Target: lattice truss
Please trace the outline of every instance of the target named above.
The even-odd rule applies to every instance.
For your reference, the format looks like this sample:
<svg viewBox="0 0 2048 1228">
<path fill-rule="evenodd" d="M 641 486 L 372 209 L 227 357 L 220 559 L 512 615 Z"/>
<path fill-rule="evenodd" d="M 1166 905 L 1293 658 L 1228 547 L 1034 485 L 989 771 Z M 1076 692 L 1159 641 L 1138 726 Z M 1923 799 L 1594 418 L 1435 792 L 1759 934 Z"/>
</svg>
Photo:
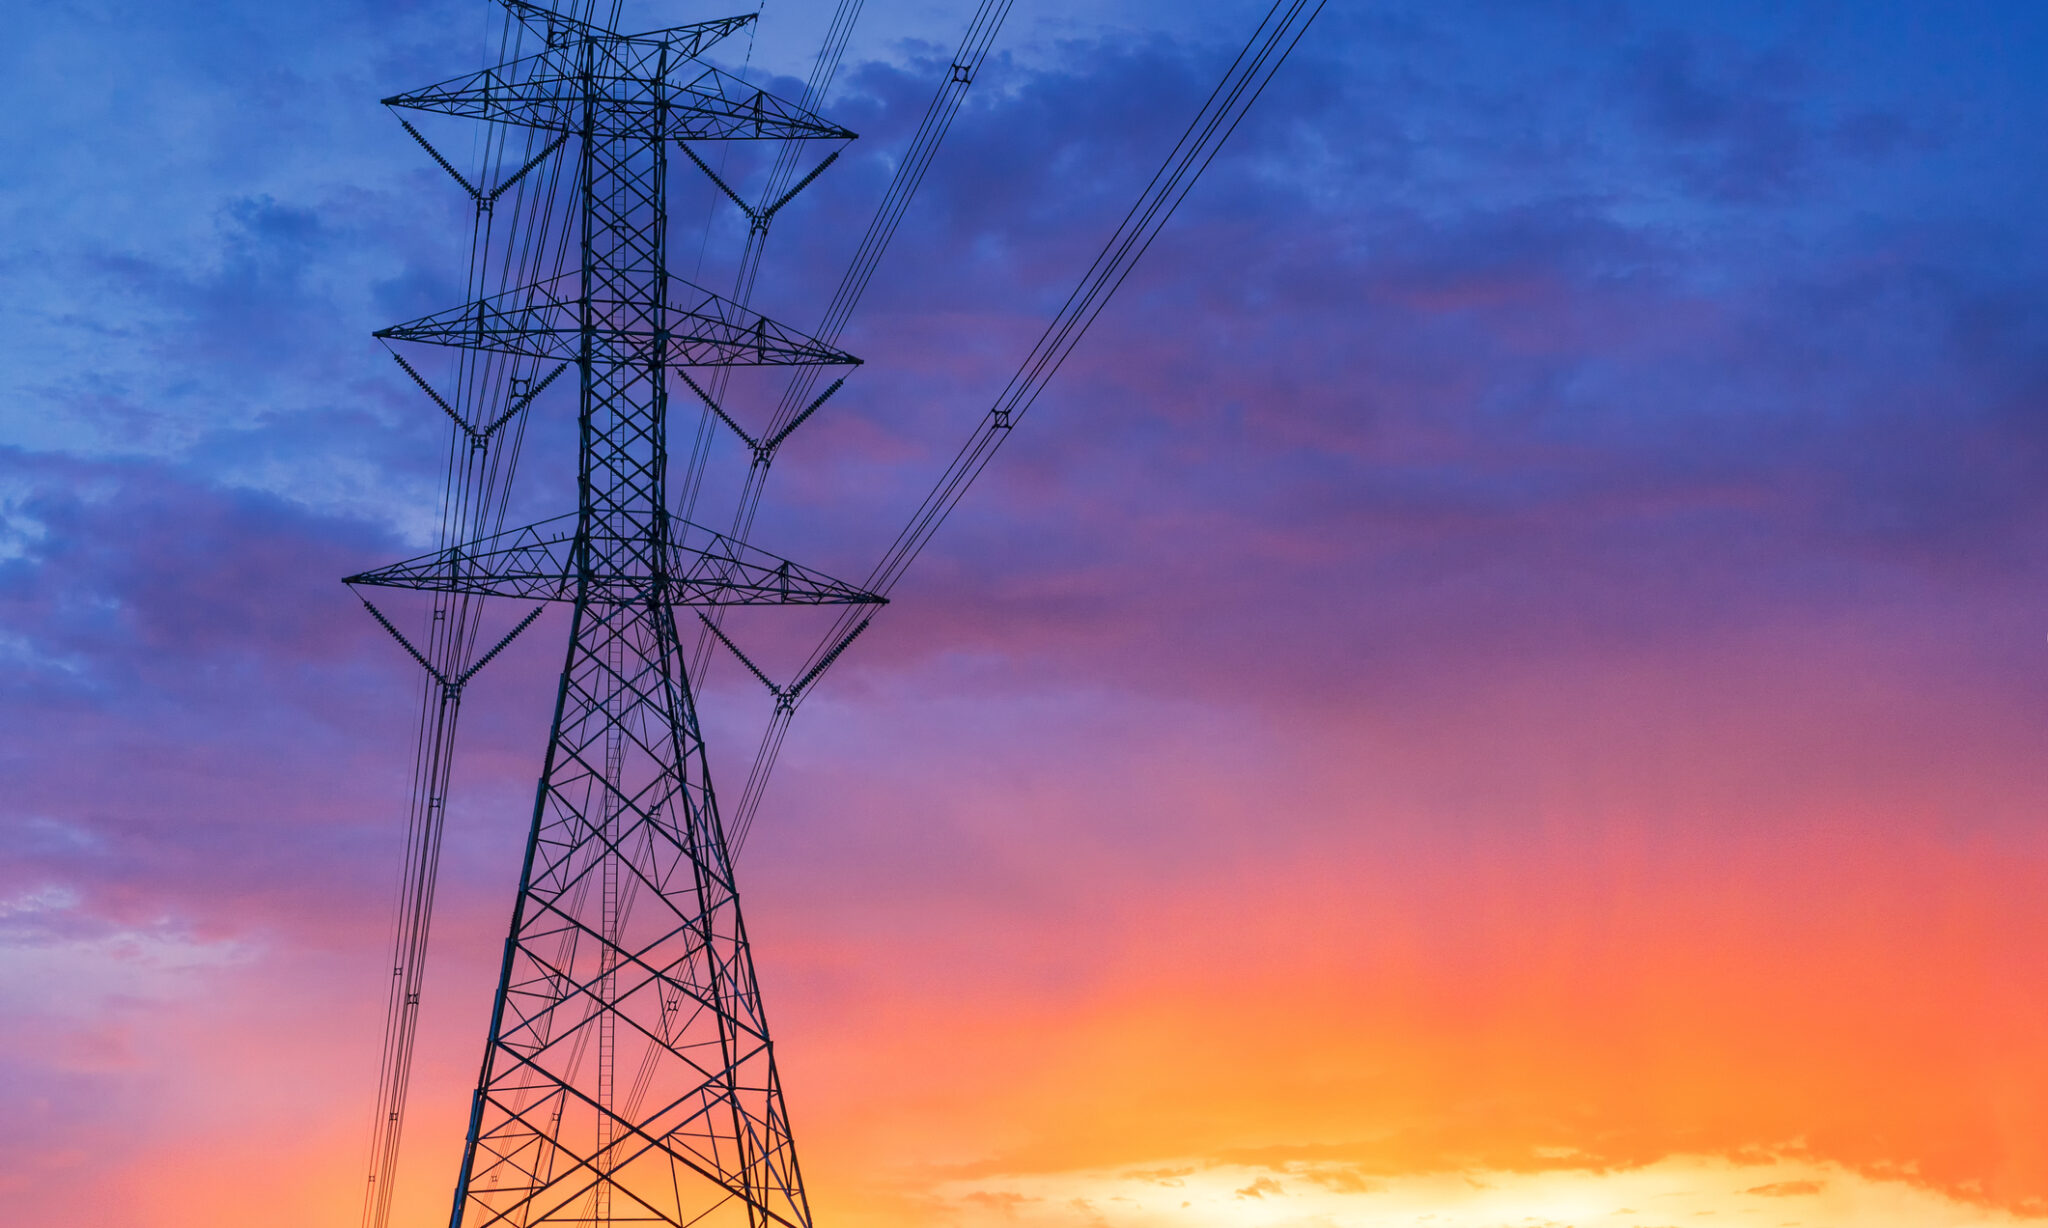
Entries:
<svg viewBox="0 0 2048 1228">
<path fill-rule="evenodd" d="M 454 1227 L 601 1223 L 811 1225 L 693 697 L 677 611 L 700 641 L 697 607 L 780 604 L 874 606 L 880 597 L 671 514 L 666 416 L 671 375 L 718 387 L 722 367 L 851 367 L 852 356 L 674 275 L 668 264 L 669 151 L 683 141 L 843 142 L 854 134 L 695 58 L 753 18 L 736 17 L 625 37 L 583 17 L 505 0 L 535 51 L 485 70 L 385 100 L 393 109 L 480 120 L 500 147 L 536 151 L 501 160 L 511 174 L 491 187 L 473 185 L 408 120 L 406 128 L 478 203 L 479 249 L 492 252 L 491 212 L 549 175 L 569 189 L 554 230 L 559 269 L 538 258 L 505 263 L 496 288 L 479 275 L 473 301 L 379 332 L 408 374 L 456 423 L 478 474 L 522 410 L 546 387 L 572 372 L 577 383 L 580 484 L 574 513 L 510 530 L 490 520 L 504 501 L 481 476 L 463 487 L 441 550 L 349 578 L 354 585 L 432 593 L 432 630 L 419 645 L 370 608 L 431 675 L 429 720 L 447 727 L 423 760 L 417 815 L 429 881 L 448 777 L 446 759 L 462 685 L 505 644 L 475 653 L 476 608 L 491 597 L 567 604 L 572 628 L 514 917 L 455 1193 Z M 402 919 L 387 1059 L 400 1046 L 397 1080 L 387 1071 L 376 1163 L 389 1179 L 419 991 Z M 416 345 L 456 348 L 456 388 L 444 391 L 405 355 Z M 373 1186 L 366 1222 L 383 1223 L 391 1194 Z M 549 225 L 544 205 L 524 225 Z"/>
<path fill-rule="evenodd" d="M 844 383 L 810 394 L 828 371 L 858 362 L 834 346 L 1009 11 L 1010 0 L 982 0 L 817 330 L 809 337 L 747 307 L 770 221 L 838 156 L 805 152 L 854 135 L 812 113 L 844 48 L 860 0 L 840 0 L 801 106 L 774 97 L 696 58 L 753 19 L 741 16 L 626 37 L 590 18 L 598 0 L 496 0 L 508 13 L 505 56 L 495 67 L 385 100 L 399 113 L 434 113 L 480 124 L 482 183 L 472 183 L 407 119 L 404 127 L 477 205 L 466 303 L 379 332 L 412 382 L 453 421 L 448 492 L 437 550 L 349 578 L 361 590 L 413 589 L 432 604 L 416 643 L 367 598 L 364 605 L 423 668 L 420 733 L 363 1228 L 388 1225 L 458 711 L 467 682 L 553 603 L 569 607 L 570 640 L 484 1059 L 456 1184 L 451 1228 L 620 1223 L 810 1228 L 811 1220 L 731 867 L 796 704 L 854 638 L 1031 406 L 1323 7 L 1324 0 L 1277 0 L 904 529 L 857 587 L 751 545 L 752 520 L 775 450 Z M 669 512 L 667 418 L 670 375 L 749 449 L 749 469 L 730 531 L 713 533 Z M 775 710 L 736 805 L 723 814 L 711 787 L 692 689 L 715 644 L 728 650 L 775 695 Z M 530 404 L 573 371 L 578 394 L 579 496 L 572 514 L 507 529 L 506 496 Z M 687 283 L 668 268 L 667 190 L 671 146 L 748 217 L 748 237 L 730 298 Z M 771 681 L 719 624 L 734 605 L 832 606 L 833 625 L 787 685 Z M 760 201 L 745 201 L 690 144 L 726 140 L 779 143 Z M 783 366 L 789 382 L 768 424 L 747 431 L 719 404 L 733 368 Z M 481 611 L 506 599 L 535 604 L 509 632 L 485 648 Z M 438 349 L 452 373 L 432 380 L 409 358 Z M 700 451 L 680 465 L 687 504 L 701 470 Z"/>
</svg>

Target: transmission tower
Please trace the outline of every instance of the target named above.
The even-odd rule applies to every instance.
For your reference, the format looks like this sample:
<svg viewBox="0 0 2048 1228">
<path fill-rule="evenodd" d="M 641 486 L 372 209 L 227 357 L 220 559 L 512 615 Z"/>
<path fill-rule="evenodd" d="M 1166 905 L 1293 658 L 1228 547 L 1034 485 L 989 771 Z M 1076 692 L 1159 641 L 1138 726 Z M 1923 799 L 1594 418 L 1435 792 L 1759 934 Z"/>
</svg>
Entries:
<svg viewBox="0 0 2048 1228">
<path fill-rule="evenodd" d="M 388 342 L 430 344 L 518 362 L 573 365 L 578 379 L 579 503 L 573 515 L 468 541 L 349 579 L 353 585 L 421 590 L 447 598 L 507 597 L 568 604 L 571 628 L 517 899 L 457 1181 L 451 1225 L 719 1222 L 810 1228 L 810 1216 L 685 662 L 679 609 L 741 605 L 875 605 L 880 599 L 670 514 L 667 414 L 671 376 L 743 366 L 834 366 L 858 360 L 674 275 L 667 256 L 669 151 L 686 141 L 843 141 L 853 134 L 705 64 L 698 53 L 752 20 L 746 16 L 627 36 L 594 22 L 515 2 L 510 8 L 543 44 L 537 53 L 385 101 L 387 105 L 545 133 L 573 147 L 574 268 L 377 333 Z M 447 690 L 467 681 L 414 650 Z M 538 373 L 505 381 L 520 395 Z"/>
<path fill-rule="evenodd" d="M 865 581 L 848 585 L 750 544 L 752 522 L 775 450 L 844 383 L 810 394 L 826 372 L 859 363 L 835 345 L 1007 16 L 1011 0 L 981 1 L 814 337 L 772 321 L 748 306 L 769 225 L 855 135 L 816 115 L 862 1 L 840 0 L 801 104 L 781 100 L 697 58 L 754 20 L 749 15 L 624 36 L 596 0 L 495 0 L 506 16 L 503 60 L 479 72 L 383 100 L 397 111 L 481 123 L 472 181 L 408 119 L 404 128 L 476 204 L 466 303 L 377 333 L 407 375 L 454 424 L 439 550 L 347 578 L 352 586 L 427 594 L 416 642 L 365 596 L 368 610 L 424 670 L 419 739 L 363 1225 L 385 1228 L 390 1214 L 460 702 L 469 680 L 556 602 L 569 608 L 569 638 L 455 1191 L 450 1227 L 641 1224 L 811 1228 L 811 1217 L 733 877 L 733 862 L 798 703 L 852 642 L 1042 391 L 1321 9 L 1324 0 L 1277 0 L 1012 378 Z M 730 651 L 774 696 L 775 708 L 735 811 L 723 817 L 708 774 L 695 692 L 714 644 Z M 749 232 L 731 298 L 689 283 L 669 267 L 671 147 L 747 215 Z M 503 526 L 529 407 L 574 368 L 578 430 L 576 511 L 521 528 Z M 837 617 L 788 685 L 775 684 L 720 627 L 729 606 L 838 606 Z M 727 532 L 699 527 L 673 509 L 693 506 L 715 423 L 746 445 L 750 464 Z M 720 404 L 736 367 L 788 367 L 788 384 L 765 428 L 749 433 Z M 773 141 L 778 145 L 759 203 L 749 205 L 691 143 Z M 672 462 L 667 431 L 672 375 L 700 405 L 697 444 Z M 535 604 L 487 649 L 481 636 L 485 606 L 503 600 Z M 438 381 L 405 356 L 435 346 L 449 359 Z"/>
</svg>

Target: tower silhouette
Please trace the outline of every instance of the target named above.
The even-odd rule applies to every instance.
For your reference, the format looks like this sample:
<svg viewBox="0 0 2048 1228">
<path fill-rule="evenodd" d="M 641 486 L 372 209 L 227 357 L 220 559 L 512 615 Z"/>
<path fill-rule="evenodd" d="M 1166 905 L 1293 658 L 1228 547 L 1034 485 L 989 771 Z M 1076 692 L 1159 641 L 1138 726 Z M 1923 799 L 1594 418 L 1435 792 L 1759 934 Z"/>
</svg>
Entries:
<svg viewBox="0 0 2048 1228">
<path fill-rule="evenodd" d="M 347 578 L 352 586 L 426 593 L 416 644 L 365 595 L 364 606 L 425 671 L 363 1226 L 387 1228 L 411 1065 L 458 716 L 466 684 L 555 602 L 569 607 L 569 639 L 457 1179 L 450 1227 L 635 1224 L 809 1228 L 812 1221 L 731 867 L 798 702 L 851 643 L 1041 393 L 1322 9 L 1325 0 L 1277 0 L 943 473 L 860 585 L 846 584 L 750 545 L 754 515 L 775 450 L 845 382 L 810 396 L 827 369 L 858 363 L 835 345 L 1008 14 L 1011 0 L 981 0 L 813 338 L 748 307 L 770 221 L 839 156 L 805 151 L 854 136 L 812 113 L 835 71 L 861 0 L 840 0 L 801 105 L 778 99 L 696 57 L 753 20 L 749 15 L 626 36 L 616 32 L 619 0 L 597 21 L 598 0 L 495 0 L 507 16 L 502 63 L 383 101 L 398 112 L 480 122 L 472 182 L 408 119 L 404 128 L 476 205 L 465 303 L 377 333 L 405 373 L 453 423 L 439 550 Z M 695 692 L 714 645 L 723 645 L 774 695 L 775 707 L 736 805 L 723 813 L 710 781 Z M 574 369 L 579 443 L 576 510 L 506 530 L 507 495 L 530 405 Z M 690 284 L 669 267 L 671 145 L 749 220 L 732 299 Z M 778 686 L 721 628 L 722 606 L 838 606 L 792 683 Z M 699 528 L 674 509 L 693 507 L 714 421 L 745 444 L 750 464 L 728 532 Z M 777 148 L 757 205 L 746 201 L 690 143 L 767 140 Z M 765 425 L 748 431 L 721 404 L 735 367 L 786 366 L 789 383 Z M 671 375 L 703 406 L 696 446 L 672 462 L 667 439 Z M 536 603 L 487 649 L 481 636 L 485 608 L 506 600 Z M 446 372 L 436 381 L 405 356 L 440 346 Z"/>
<path fill-rule="evenodd" d="M 852 365 L 857 359 L 677 277 L 669 265 L 668 167 L 671 147 L 685 141 L 839 141 L 853 134 L 702 62 L 696 55 L 752 17 L 703 22 L 628 37 L 594 22 L 515 2 L 507 5 L 542 49 L 480 72 L 384 100 L 393 108 L 481 120 L 541 134 L 542 158 L 572 158 L 570 268 L 376 334 L 386 341 L 460 348 L 466 373 L 490 365 L 500 401 L 522 402 L 572 366 L 578 381 L 578 506 L 572 515 L 463 542 L 348 579 L 352 585 L 423 590 L 446 602 L 502 596 L 569 605 L 570 633 L 516 901 L 456 1185 L 451 1225 L 743 1224 L 810 1228 L 810 1215 L 686 665 L 677 611 L 693 607 L 778 604 L 873 605 L 881 599 L 671 514 L 667 420 L 671 377 L 750 365 Z M 499 406 L 483 396 L 459 411 L 407 362 L 407 370 L 485 450 Z M 481 661 L 448 660 L 401 637 L 453 702 Z M 487 211 L 504 189 L 471 187 L 409 123 L 408 129 Z"/>
</svg>

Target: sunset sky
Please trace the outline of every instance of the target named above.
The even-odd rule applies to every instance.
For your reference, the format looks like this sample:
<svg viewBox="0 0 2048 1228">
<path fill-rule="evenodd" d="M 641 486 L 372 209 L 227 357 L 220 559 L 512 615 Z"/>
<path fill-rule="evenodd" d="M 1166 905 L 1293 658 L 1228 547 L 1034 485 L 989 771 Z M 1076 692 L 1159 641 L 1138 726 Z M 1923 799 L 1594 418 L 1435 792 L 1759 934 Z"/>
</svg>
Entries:
<svg viewBox="0 0 2048 1228">
<path fill-rule="evenodd" d="M 1786 1228 L 2048 1226 L 2048 6 L 2016 0 L 1336 0 L 888 609 L 801 711 L 738 873 L 819 1228 Z M 410 759 L 417 673 L 337 579 L 430 548 L 448 427 L 368 334 L 460 300 L 469 206 L 375 100 L 480 67 L 495 23 L 487 0 L 17 4 L 0 58 L 0 803 L 0 1224 L 354 1228 L 360 1211 Z M 868 363 L 781 456 L 757 541 L 837 576 L 862 576 L 988 404 L 1265 8 L 1255 2 L 1020 0 L 843 345 Z M 443 1224 L 567 625 L 552 613 L 479 679 L 467 703 L 395 1223 Z M 757 307 L 811 328 L 972 10 L 970 3 L 870 0 L 825 113 L 863 136 L 778 222 Z M 772 0 L 714 59 L 796 98 L 830 2 Z M 573 507 L 574 397 L 537 403 L 514 518 Z M 714 776 L 735 796 L 767 701 L 726 659 L 705 682 Z M 731 224 L 697 182 L 677 190 L 678 251 L 715 219 L 702 279 L 729 277 Z M 628 27 L 725 15 L 681 0 L 624 0 Z"/>
</svg>

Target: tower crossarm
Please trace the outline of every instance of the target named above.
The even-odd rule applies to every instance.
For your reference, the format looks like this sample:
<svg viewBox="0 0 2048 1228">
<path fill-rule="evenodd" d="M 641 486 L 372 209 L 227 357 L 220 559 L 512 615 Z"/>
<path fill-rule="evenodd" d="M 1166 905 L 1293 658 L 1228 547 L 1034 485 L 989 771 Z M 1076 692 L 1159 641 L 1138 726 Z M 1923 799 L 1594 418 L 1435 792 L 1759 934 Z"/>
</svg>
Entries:
<svg viewBox="0 0 2048 1228">
<path fill-rule="evenodd" d="M 500 4 L 531 31 L 542 36 L 550 48 L 578 39 L 608 40 L 618 37 L 599 26 L 524 0 L 499 0 Z M 729 35 L 756 21 L 756 13 L 681 25 L 638 37 L 642 40 L 661 38 L 682 55 L 695 56 Z"/>
<path fill-rule="evenodd" d="M 526 57 L 384 99 L 386 106 L 520 125 L 558 133 L 576 133 L 598 138 L 629 136 L 684 140 L 767 139 L 851 139 L 857 134 L 693 57 L 708 41 L 709 29 L 745 22 L 751 16 L 633 36 L 618 36 L 562 25 L 571 36 Z"/>
<path fill-rule="evenodd" d="M 615 352 L 659 353 L 666 364 L 675 366 L 802 365 L 858 365 L 861 360 L 681 278 L 670 276 L 660 306 L 595 298 L 586 324 L 576 278 L 564 276 L 485 298 L 377 331 L 375 337 L 548 359 L 580 360 L 586 327 L 593 341 Z"/>
<path fill-rule="evenodd" d="M 673 520 L 660 572 L 614 573 L 593 568 L 583 580 L 592 599 L 642 602 L 656 597 L 677 606 L 796 605 L 876 605 L 884 599 L 782 557 L 685 521 Z M 554 601 L 575 601 L 579 576 L 576 516 L 568 515 L 501 533 L 348 577 L 348 584 L 424 591 Z M 600 541 L 586 555 L 593 560 L 624 557 L 626 552 L 606 549 Z"/>
</svg>

